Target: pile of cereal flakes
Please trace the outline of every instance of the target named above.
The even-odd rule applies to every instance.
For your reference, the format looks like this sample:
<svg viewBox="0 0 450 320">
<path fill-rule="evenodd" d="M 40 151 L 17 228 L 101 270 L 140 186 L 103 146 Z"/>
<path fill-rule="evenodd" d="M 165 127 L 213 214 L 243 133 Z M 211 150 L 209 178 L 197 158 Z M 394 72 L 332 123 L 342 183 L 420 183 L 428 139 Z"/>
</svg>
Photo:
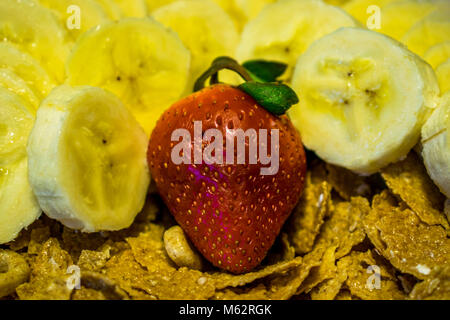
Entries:
<svg viewBox="0 0 450 320">
<path fill-rule="evenodd" d="M 382 170 L 380 174 L 364 177 L 325 163 L 316 158 L 310 160 L 306 186 L 300 201 L 262 265 L 252 272 L 240 275 L 234 275 L 216 269 L 203 260 L 191 267 L 177 267 L 178 259 L 170 259 L 163 235 L 175 222 L 156 194 L 151 194 L 144 209 L 130 228 L 121 231 L 86 234 L 71 230 L 44 215 L 12 242 L 0 247 L 0 299 L 261 299 L 450 299 L 450 235 L 449 216 L 444 197 L 430 180 L 420 159 L 413 151 L 407 158 Z M 180 259 L 199 256 L 191 247 L 183 248 L 179 252 Z"/>
</svg>

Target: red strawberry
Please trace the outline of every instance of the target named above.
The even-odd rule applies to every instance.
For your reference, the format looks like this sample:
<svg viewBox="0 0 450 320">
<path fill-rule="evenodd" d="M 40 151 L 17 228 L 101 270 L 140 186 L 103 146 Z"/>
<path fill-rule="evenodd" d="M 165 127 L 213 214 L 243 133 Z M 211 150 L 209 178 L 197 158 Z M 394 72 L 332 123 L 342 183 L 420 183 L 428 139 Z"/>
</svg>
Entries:
<svg viewBox="0 0 450 320">
<path fill-rule="evenodd" d="M 299 135 L 286 116 L 275 116 L 259 105 L 251 96 L 237 88 L 218 84 L 199 91 L 176 103 L 162 114 L 152 133 L 148 151 L 148 159 L 151 173 L 161 196 L 176 220 L 199 251 L 215 266 L 237 273 L 249 271 L 260 263 L 278 235 L 282 226 L 298 201 L 303 188 L 306 168 L 306 158 Z M 260 169 L 269 165 L 262 165 L 259 156 L 257 164 L 236 164 L 237 150 L 226 150 L 225 139 L 227 130 L 239 128 L 243 130 L 279 129 L 279 171 L 274 175 L 261 175 Z M 171 134 L 175 129 L 184 128 L 194 137 L 194 121 L 202 121 L 203 132 L 214 127 L 224 135 L 224 164 L 194 164 L 194 141 L 190 146 L 192 164 L 175 164 L 171 158 L 172 149 L 178 142 L 171 141 Z M 234 164 L 225 164 L 226 152 L 234 152 Z M 202 150 L 209 144 L 204 138 Z M 248 147 L 246 153 L 246 163 L 248 163 Z M 270 150 L 270 136 L 268 140 Z"/>
</svg>

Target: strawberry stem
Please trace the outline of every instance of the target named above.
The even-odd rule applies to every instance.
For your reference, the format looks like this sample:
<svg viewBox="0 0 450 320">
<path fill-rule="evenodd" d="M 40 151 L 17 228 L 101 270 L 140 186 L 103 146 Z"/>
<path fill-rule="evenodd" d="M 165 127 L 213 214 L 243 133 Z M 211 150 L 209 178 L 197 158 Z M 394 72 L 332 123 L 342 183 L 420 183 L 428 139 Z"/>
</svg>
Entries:
<svg viewBox="0 0 450 320">
<path fill-rule="evenodd" d="M 229 57 L 218 57 L 212 63 L 211 67 L 200 76 L 195 83 L 194 88 L 194 92 L 203 89 L 208 78 L 210 79 L 209 85 L 219 84 L 218 72 L 224 69 L 228 69 L 236 72 L 246 81 L 237 87 L 254 98 L 256 102 L 268 111 L 275 115 L 283 115 L 292 105 L 297 104 L 299 100 L 295 92 L 288 86 L 284 84 L 272 82 L 264 82 L 264 79 L 272 80 L 283 73 L 286 68 L 284 64 L 274 62 L 262 61 L 251 61 L 246 64 L 257 74 L 250 73 L 235 60 Z M 258 81 L 254 81 L 255 75 Z M 265 68 L 268 70 L 261 70 Z"/>
<path fill-rule="evenodd" d="M 194 92 L 198 91 L 204 88 L 206 80 L 210 77 L 210 85 L 217 84 L 219 83 L 218 72 L 221 70 L 226 69 L 234 71 L 240 75 L 245 81 L 252 81 L 252 78 L 244 67 L 243 67 L 235 60 L 229 57 L 222 56 L 217 58 L 212 62 L 211 67 L 200 76 L 195 83 L 194 88 Z"/>
</svg>

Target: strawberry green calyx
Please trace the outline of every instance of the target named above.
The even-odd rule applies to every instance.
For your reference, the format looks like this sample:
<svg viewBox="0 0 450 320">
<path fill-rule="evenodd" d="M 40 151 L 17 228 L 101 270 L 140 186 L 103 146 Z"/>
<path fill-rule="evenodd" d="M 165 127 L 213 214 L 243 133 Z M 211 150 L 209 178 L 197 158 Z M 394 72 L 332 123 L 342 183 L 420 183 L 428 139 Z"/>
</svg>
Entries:
<svg viewBox="0 0 450 320">
<path fill-rule="evenodd" d="M 260 60 L 254 60 L 246 62 L 243 66 L 233 59 L 228 57 L 218 57 L 213 62 L 210 68 L 198 78 L 194 86 L 194 92 L 203 89 L 206 81 L 209 77 L 209 84 L 211 85 L 219 83 L 218 72 L 224 69 L 232 70 L 239 74 L 246 82 L 240 84 L 237 88 L 252 96 L 263 108 L 275 115 L 279 116 L 284 114 L 292 105 L 297 104 L 299 100 L 295 92 L 287 85 L 275 82 L 263 82 L 267 80 L 275 81 L 277 77 L 281 75 L 286 68 L 283 64 L 279 63 Z M 247 65 L 252 71 L 249 72 L 244 66 Z"/>
<path fill-rule="evenodd" d="M 250 60 L 243 63 L 242 65 L 250 74 L 255 81 L 260 82 L 276 82 L 278 77 L 279 77 L 286 71 L 287 65 L 283 63 L 273 61 L 259 60 Z"/>
<path fill-rule="evenodd" d="M 239 89 L 245 92 L 251 96 L 265 109 L 273 114 L 278 115 L 282 115 L 293 105 L 297 104 L 299 100 L 295 92 L 288 86 L 284 84 L 265 83 L 251 82 L 246 82 L 238 86 Z"/>
</svg>

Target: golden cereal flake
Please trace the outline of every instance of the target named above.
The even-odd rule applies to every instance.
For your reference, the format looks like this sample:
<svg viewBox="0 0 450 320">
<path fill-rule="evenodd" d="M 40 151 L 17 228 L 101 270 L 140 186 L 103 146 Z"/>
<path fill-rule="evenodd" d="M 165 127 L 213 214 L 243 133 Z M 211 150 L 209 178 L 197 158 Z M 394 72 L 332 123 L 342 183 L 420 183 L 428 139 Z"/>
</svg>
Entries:
<svg viewBox="0 0 450 320">
<path fill-rule="evenodd" d="M 399 289 L 395 275 L 391 267 L 387 265 L 380 259 L 376 259 L 376 255 L 370 250 L 366 252 L 354 252 L 338 261 L 338 268 L 346 269 L 347 277 L 345 284 L 352 295 L 364 300 L 396 300 L 405 299 L 406 295 Z"/>
<path fill-rule="evenodd" d="M 390 190 L 397 195 L 416 213 L 420 220 L 430 225 L 440 225 L 450 231 L 449 224 L 444 213 L 444 207 L 445 197 L 434 184 L 427 173 L 423 163 L 415 153 L 411 152 L 405 160 L 392 164 L 382 170 L 382 176 Z"/>
<path fill-rule="evenodd" d="M 337 268 L 335 264 L 335 255 L 336 247 L 333 246 L 326 249 L 322 258 L 320 265 L 312 268 L 311 269 L 308 276 L 302 284 L 298 290 L 297 294 L 304 293 L 308 293 L 319 284 L 327 280 L 335 278 L 337 274 Z"/>
<path fill-rule="evenodd" d="M 31 272 L 30 281 L 19 286 L 16 290 L 17 294 L 20 299 L 31 300 L 54 300 L 63 300 L 70 299 L 71 293 L 73 289 L 68 284 L 68 280 L 71 275 L 68 271 L 69 266 L 73 266 L 72 258 L 66 251 L 62 249 L 57 239 L 51 238 L 42 244 L 41 249 L 31 266 Z"/>
<path fill-rule="evenodd" d="M 107 245 L 103 245 L 101 249 L 97 251 L 89 250 L 82 250 L 79 258 L 77 264 L 82 270 L 97 271 L 103 268 L 108 260 L 111 256 L 111 246 Z"/>
<path fill-rule="evenodd" d="M 30 273 L 30 269 L 28 264 L 26 260 L 19 254 L 13 251 L 9 250 L 4 250 L 0 249 L 0 298 L 7 296 L 15 292 L 15 290 L 18 286 L 27 281 Z"/>
<path fill-rule="evenodd" d="M 366 197 L 370 196 L 372 192 L 371 187 L 367 180 L 367 177 L 362 176 L 344 168 L 336 166 L 330 164 L 326 164 L 326 168 L 328 173 L 327 180 L 331 185 L 336 192 L 344 199 L 348 201 L 353 197 L 361 196 Z"/>
<path fill-rule="evenodd" d="M 369 214 L 365 217 L 364 222 L 365 229 L 371 241 L 377 249 L 391 264 L 402 272 L 411 274 L 420 279 L 425 279 L 435 267 L 444 267 L 450 260 L 450 240 L 442 227 L 436 225 L 432 226 L 425 223 L 411 210 L 403 206 L 398 206 L 395 199 L 389 192 L 386 191 L 381 194 L 374 197 L 372 208 Z"/>
<path fill-rule="evenodd" d="M 450 300 L 450 267 L 448 264 L 447 266 L 440 268 L 434 270 L 432 274 L 428 278 L 421 282 L 415 285 L 415 286 L 410 294 L 410 299 L 421 300 Z"/>
<path fill-rule="evenodd" d="M 313 183 L 310 172 L 308 173 L 304 190 L 297 206 L 294 210 L 286 224 L 290 240 L 295 249 L 296 253 L 301 255 L 309 252 L 313 249 L 314 242 L 324 221 L 324 218 L 328 215 L 332 205 L 331 196 L 331 187 L 327 182 Z"/>
<path fill-rule="evenodd" d="M 335 257 L 338 259 L 348 254 L 353 247 L 363 242 L 366 235 L 362 223 L 362 218 L 370 209 L 367 199 L 360 197 L 355 197 L 349 202 L 341 202 L 335 205 L 332 210 L 330 219 L 325 222 L 321 229 L 315 245 L 326 247 L 337 246 Z"/>
</svg>

